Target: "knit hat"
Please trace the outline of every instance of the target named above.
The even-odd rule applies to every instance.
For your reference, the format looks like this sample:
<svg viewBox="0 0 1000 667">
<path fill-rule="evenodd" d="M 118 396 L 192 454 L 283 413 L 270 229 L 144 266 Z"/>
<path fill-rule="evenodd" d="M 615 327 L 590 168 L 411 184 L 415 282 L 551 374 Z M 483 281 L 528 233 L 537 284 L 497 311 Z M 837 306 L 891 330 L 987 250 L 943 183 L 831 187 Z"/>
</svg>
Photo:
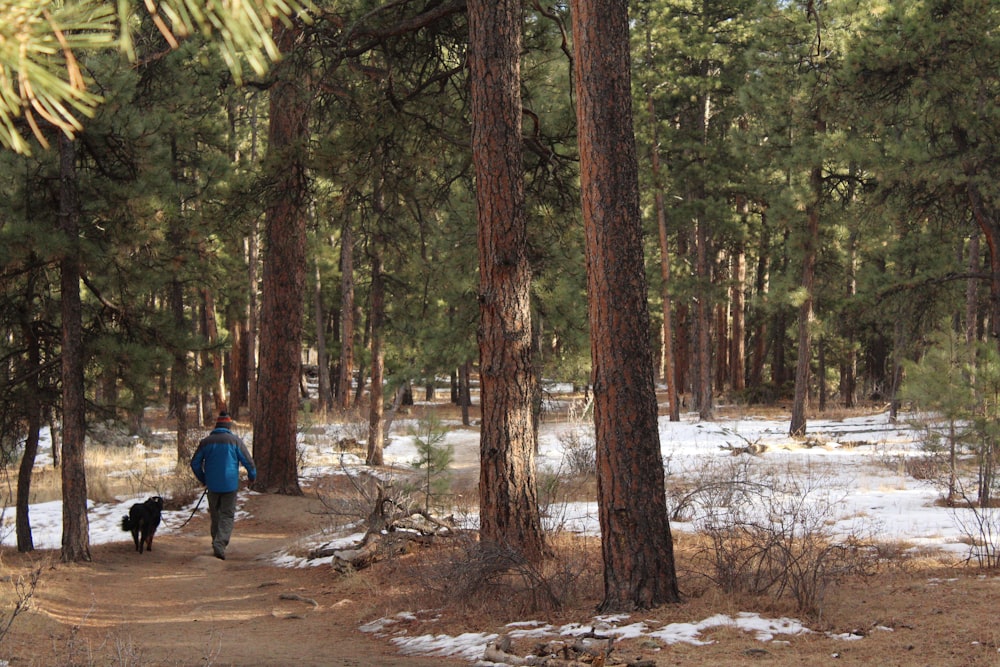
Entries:
<svg viewBox="0 0 1000 667">
<path fill-rule="evenodd" d="M 226 427 L 230 426 L 233 422 L 227 411 L 221 411 L 217 419 L 216 426 L 219 427 Z"/>
</svg>

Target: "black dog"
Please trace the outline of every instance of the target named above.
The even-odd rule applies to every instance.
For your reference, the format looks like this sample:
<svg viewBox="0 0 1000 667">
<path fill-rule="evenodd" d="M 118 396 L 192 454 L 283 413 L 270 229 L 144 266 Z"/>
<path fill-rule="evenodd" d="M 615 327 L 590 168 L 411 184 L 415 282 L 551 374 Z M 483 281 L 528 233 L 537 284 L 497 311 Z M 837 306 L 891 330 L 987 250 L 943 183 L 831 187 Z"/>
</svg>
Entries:
<svg viewBox="0 0 1000 667">
<path fill-rule="evenodd" d="M 122 531 L 131 531 L 137 552 L 141 554 L 144 549 L 151 551 L 155 532 L 160 523 L 163 506 L 163 499 L 158 496 L 148 498 L 145 502 L 132 505 L 127 516 L 122 519 Z"/>
</svg>

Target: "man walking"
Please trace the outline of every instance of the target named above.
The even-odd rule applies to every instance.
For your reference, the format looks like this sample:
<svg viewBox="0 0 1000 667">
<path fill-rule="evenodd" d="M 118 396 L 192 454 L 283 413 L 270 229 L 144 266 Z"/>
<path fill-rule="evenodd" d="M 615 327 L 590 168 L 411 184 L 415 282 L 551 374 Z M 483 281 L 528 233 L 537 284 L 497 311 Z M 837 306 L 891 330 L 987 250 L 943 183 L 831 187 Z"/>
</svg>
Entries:
<svg viewBox="0 0 1000 667">
<path fill-rule="evenodd" d="M 190 463 L 193 471 L 198 480 L 207 487 L 207 494 L 211 524 L 212 547 L 215 557 L 223 560 L 233 530 L 239 481 L 239 468 L 241 464 L 246 468 L 250 483 L 256 479 L 256 469 L 252 458 L 242 440 L 231 430 L 232 420 L 226 411 L 221 411 L 214 429 L 201 441 Z"/>
</svg>

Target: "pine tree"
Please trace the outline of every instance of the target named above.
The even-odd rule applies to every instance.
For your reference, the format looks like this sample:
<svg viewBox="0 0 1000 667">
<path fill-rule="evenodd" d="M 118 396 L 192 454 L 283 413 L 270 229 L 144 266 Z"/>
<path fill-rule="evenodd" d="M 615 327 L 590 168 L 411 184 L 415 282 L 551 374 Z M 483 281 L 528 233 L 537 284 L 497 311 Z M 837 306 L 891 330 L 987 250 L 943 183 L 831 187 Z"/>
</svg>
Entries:
<svg viewBox="0 0 1000 667">
<path fill-rule="evenodd" d="M 649 344 L 649 320 L 638 191 L 638 171 L 634 136 L 632 130 L 627 1 L 574 0 L 571 7 L 574 43 L 574 60 L 581 172 L 581 193 L 588 259 L 588 288 L 594 384 L 594 410 L 598 483 L 598 510 L 601 525 L 605 596 L 600 608 L 605 612 L 641 609 L 679 600 L 670 529 L 667 513 L 653 378 L 653 361 Z"/>
</svg>

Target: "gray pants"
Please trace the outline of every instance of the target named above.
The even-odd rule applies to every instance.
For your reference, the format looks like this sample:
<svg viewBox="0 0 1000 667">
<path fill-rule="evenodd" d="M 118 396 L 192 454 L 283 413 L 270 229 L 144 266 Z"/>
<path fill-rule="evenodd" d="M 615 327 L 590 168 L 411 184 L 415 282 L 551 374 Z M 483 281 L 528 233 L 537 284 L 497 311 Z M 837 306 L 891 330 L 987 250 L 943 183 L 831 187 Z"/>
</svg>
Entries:
<svg viewBox="0 0 1000 667">
<path fill-rule="evenodd" d="M 233 528 L 236 508 L 237 492 L 218 493 L 207 491 L 208 505 L 211 521 L 211 531 L 213 550 L 217 556 L 224 555 L 225 550 L 229 543 Z"/>
</svg>

